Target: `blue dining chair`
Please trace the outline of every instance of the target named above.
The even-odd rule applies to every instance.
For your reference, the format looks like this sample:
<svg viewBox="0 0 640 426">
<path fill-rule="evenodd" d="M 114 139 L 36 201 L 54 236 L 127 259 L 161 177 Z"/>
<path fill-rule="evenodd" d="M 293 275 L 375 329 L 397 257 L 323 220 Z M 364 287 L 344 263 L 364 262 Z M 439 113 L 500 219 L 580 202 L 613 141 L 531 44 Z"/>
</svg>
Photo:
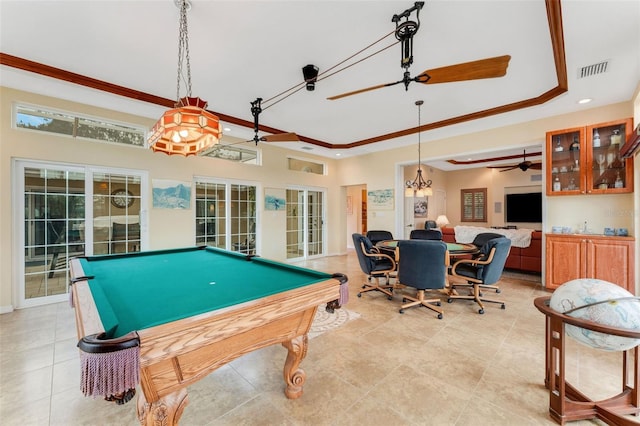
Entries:
<svg viewBox="0 0 640 426">
<path fill-rule="evenodd" d="M 502 309 L 505 309 L 505 302 L 498 300 L 490 299 L 483 297 L 480 291 L 482 289 L 492 289 L 499 293 L 500 289 L 496 283 L 500 280 L 511 246 L 511 240 L 501 235 L 500 238 L 494 238 L 487 241 L 481 249 L 479 256 L 473 259 L 461 259 L 454 263 L 449 272 L 452 278 L 461 279 L 465 283 L 452 283 L 448 300 L 449 304 L 455 299 L 473 300 L 480 306 L 478 313 L 484 314 L 484 304 L 481 302 L 487 302 L 500 304 Z M 456 294 L 458 288 L 467 288 L 471 290 L 471 294 L 465 295 Z"/>
<path fill-rule="evenodd" d="M 399 256 L 401 260 L 398 269 L 398 284 L 414 288 L 418 291 L 415 297 L 403 295 L 403 302 L 411 301 L 402 305 L 399 312 L 403 313 L 408 308 L 416 306 L 423 306 L 438 313 L 438 319 L 443 319 L 443 310 L 439 308 L 441 304 L 440 298 L 425 298 L 425 291 L 444 289 L 446 282 L 446 271 L 449 261 L 447 246 L 445 242 L 430 240 L 403 240 L 398 243 Z"/>
</svg>

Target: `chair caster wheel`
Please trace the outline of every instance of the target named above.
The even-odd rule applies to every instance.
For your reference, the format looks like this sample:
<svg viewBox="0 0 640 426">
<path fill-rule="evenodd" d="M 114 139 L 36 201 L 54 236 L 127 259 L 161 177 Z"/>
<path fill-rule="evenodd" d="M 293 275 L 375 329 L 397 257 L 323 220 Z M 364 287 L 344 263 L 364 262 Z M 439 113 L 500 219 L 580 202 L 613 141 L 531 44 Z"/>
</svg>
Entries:
<svg viewBox="0 0 640 426">
<path fill-rule="evenodd" d="M 503 303 L 501 306 L 501 309 L 505 310 L 506 308 L 506 307 Z"/>
<path fill-rule="evenodd" d="M 441 306 L 441 302 L 439 301 L 434 304 L 439 307 Z"/>
<path fill-rule="evenodd" d="M 399 312 L 401 314 L 405 313 L 404 312 L 404 309 L 400 309 Z"/>
<path fill-rule="evenodd" d="M 402 303 L 405 303 L 406 302 L 406 298 L 402 298 Z"/>
<path fill-rule="evenodd" d="M 496 289 L 496 293 L 501 293 L 501 289 Z"/>
<path fill-rule="evenodd" d="M 454 300 L 450 298 L 448 299 L 447 300 L 448 303 L 452 303 L 453 301 Z"/>
<path fill-rule="evenodd" d="M 389 300 L 393 300 L 393 297 L 391 296 L 387 296 L 388 301 Z"/>
<path fill-rule="evenodd" d="M 484 309 L 479 309 L 478 313 L 480 314 L 484 314 Z"/>
<path fill-rule="evenodd" d="M 364 289 L 368 286 L 365 284 L 364 286 L 363 284 L 361 288 Z"/>
<path fill-rule="evenodd" d="M 439 313 L 437 317 L 438 319 L 442 319 L 443 318 L 443 314 Z"/>
<path fill-rule="evenodd" d="M 357 293 L 357 297 L 360 298 L 362 295 L 362 293 Z"/>
</svg>

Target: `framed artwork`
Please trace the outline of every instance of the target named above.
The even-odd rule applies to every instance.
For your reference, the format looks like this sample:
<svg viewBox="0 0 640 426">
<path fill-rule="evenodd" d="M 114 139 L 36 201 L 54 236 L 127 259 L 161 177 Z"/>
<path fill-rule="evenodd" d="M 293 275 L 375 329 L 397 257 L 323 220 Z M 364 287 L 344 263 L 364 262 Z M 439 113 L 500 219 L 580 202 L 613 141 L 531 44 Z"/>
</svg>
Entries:
<svg viewBox="0 0 640 426">
<path fill-rule="evenodd" d="M 426 218 L 428 213 L 428 200 L 425 196 L 424 198 L 418 198 L 414 200 L 414 218 Z"/>
<path fill-rule="evenodd" d="M 170 209 L 190 209 L 191 201 L 191 183 L 171 180 L 152 179 L 153 208 Z"/>
<path fill-rule="evenodd" d="M 286 204 L 285 193 L 285 189 L 265 188 L 265 210 L 276 211 L 281 211 L 285 210 Z"/>
<path fill-rule="evenodd" d="M 382 190 L 376 190 L 368 191 L 367 196 L 367 201 L 370 208 L 376 210 L 393 210 L 394 206 L 394 189 L 384 189 Z"/>
</svg>

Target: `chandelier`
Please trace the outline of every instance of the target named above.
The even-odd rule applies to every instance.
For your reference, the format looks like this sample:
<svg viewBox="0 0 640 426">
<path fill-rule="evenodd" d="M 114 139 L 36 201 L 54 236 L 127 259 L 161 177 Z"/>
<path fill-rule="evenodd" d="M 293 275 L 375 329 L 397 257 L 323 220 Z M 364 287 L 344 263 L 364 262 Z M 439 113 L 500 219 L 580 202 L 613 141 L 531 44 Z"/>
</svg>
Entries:
<svg viewBox="0 0 640 426">
<path fill-rule="evenodd" d="M 415 102 L 418 107 L 418 168 L 416 178 L 412 181 L 406 181 L 405 186 L 405 197 L 421 197 L 432 196 L 433 192 L 431 187 L 432 181 L 423 179 L 421 164 L 421 141 L 420 137 L 421 133 L 420 129 L 421 121 L 420 113 L 423 103 L 422 99 Z"/>
<path fill-rule="evenodd" d="M 220 123 L 218 117 L 206 110 L 207 102 L 197 97 L 192 97 L 191 90 L 191 79 L 187 17 L 187 12 L 191 7 L 189 0 L 173 0 L 180 9 L 178 51 L 177 85 L 176 96 L 177 101 L 174 108 L 166 111 L 153 127 L 147 145 L 155 152 L 163 152 L 169 155 L 181 155 L 186 156 L 195 155 L 201 151 L 218 143 L 221 136 Z M 180 99 L 180 82 L 183 77 L 183 61 L 186 61 L 186 96 Z"/>
</svg>

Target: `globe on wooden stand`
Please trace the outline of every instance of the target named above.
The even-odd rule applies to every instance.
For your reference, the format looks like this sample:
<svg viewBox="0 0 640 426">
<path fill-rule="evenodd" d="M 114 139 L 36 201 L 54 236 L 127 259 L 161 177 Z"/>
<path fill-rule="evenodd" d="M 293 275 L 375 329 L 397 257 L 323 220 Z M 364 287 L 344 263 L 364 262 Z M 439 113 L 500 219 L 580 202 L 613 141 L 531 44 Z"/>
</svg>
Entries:
<svg viewBox="0 0 640 426">
<path fill-rule="evenodd" d="M 610 424 L 623 425 L 637 425 L 638 423 L 624 416 L 640 413 L 640 394 L 637 389 L 640 384 L 640 371 L 638 367 L 640 336 L 640 300 L 621 287 L 605 281 L 585 278 L 569 281 L 558 288 L 551 297 L 539 297 L 534 300 L 535 307 L 546 316 L 545 359 L 545 383 L 550 395 L 549 410 L 551 417 L 562 425 L 567 421 L 597 418 Z M 607 351 L 621 351 L 623 360 L 622 367 L 622 390 L 618 395 L 599 401 L 593 401 L 565 380 L 565 330 L 567 335 L 588 346 Z"/>
</svg>

